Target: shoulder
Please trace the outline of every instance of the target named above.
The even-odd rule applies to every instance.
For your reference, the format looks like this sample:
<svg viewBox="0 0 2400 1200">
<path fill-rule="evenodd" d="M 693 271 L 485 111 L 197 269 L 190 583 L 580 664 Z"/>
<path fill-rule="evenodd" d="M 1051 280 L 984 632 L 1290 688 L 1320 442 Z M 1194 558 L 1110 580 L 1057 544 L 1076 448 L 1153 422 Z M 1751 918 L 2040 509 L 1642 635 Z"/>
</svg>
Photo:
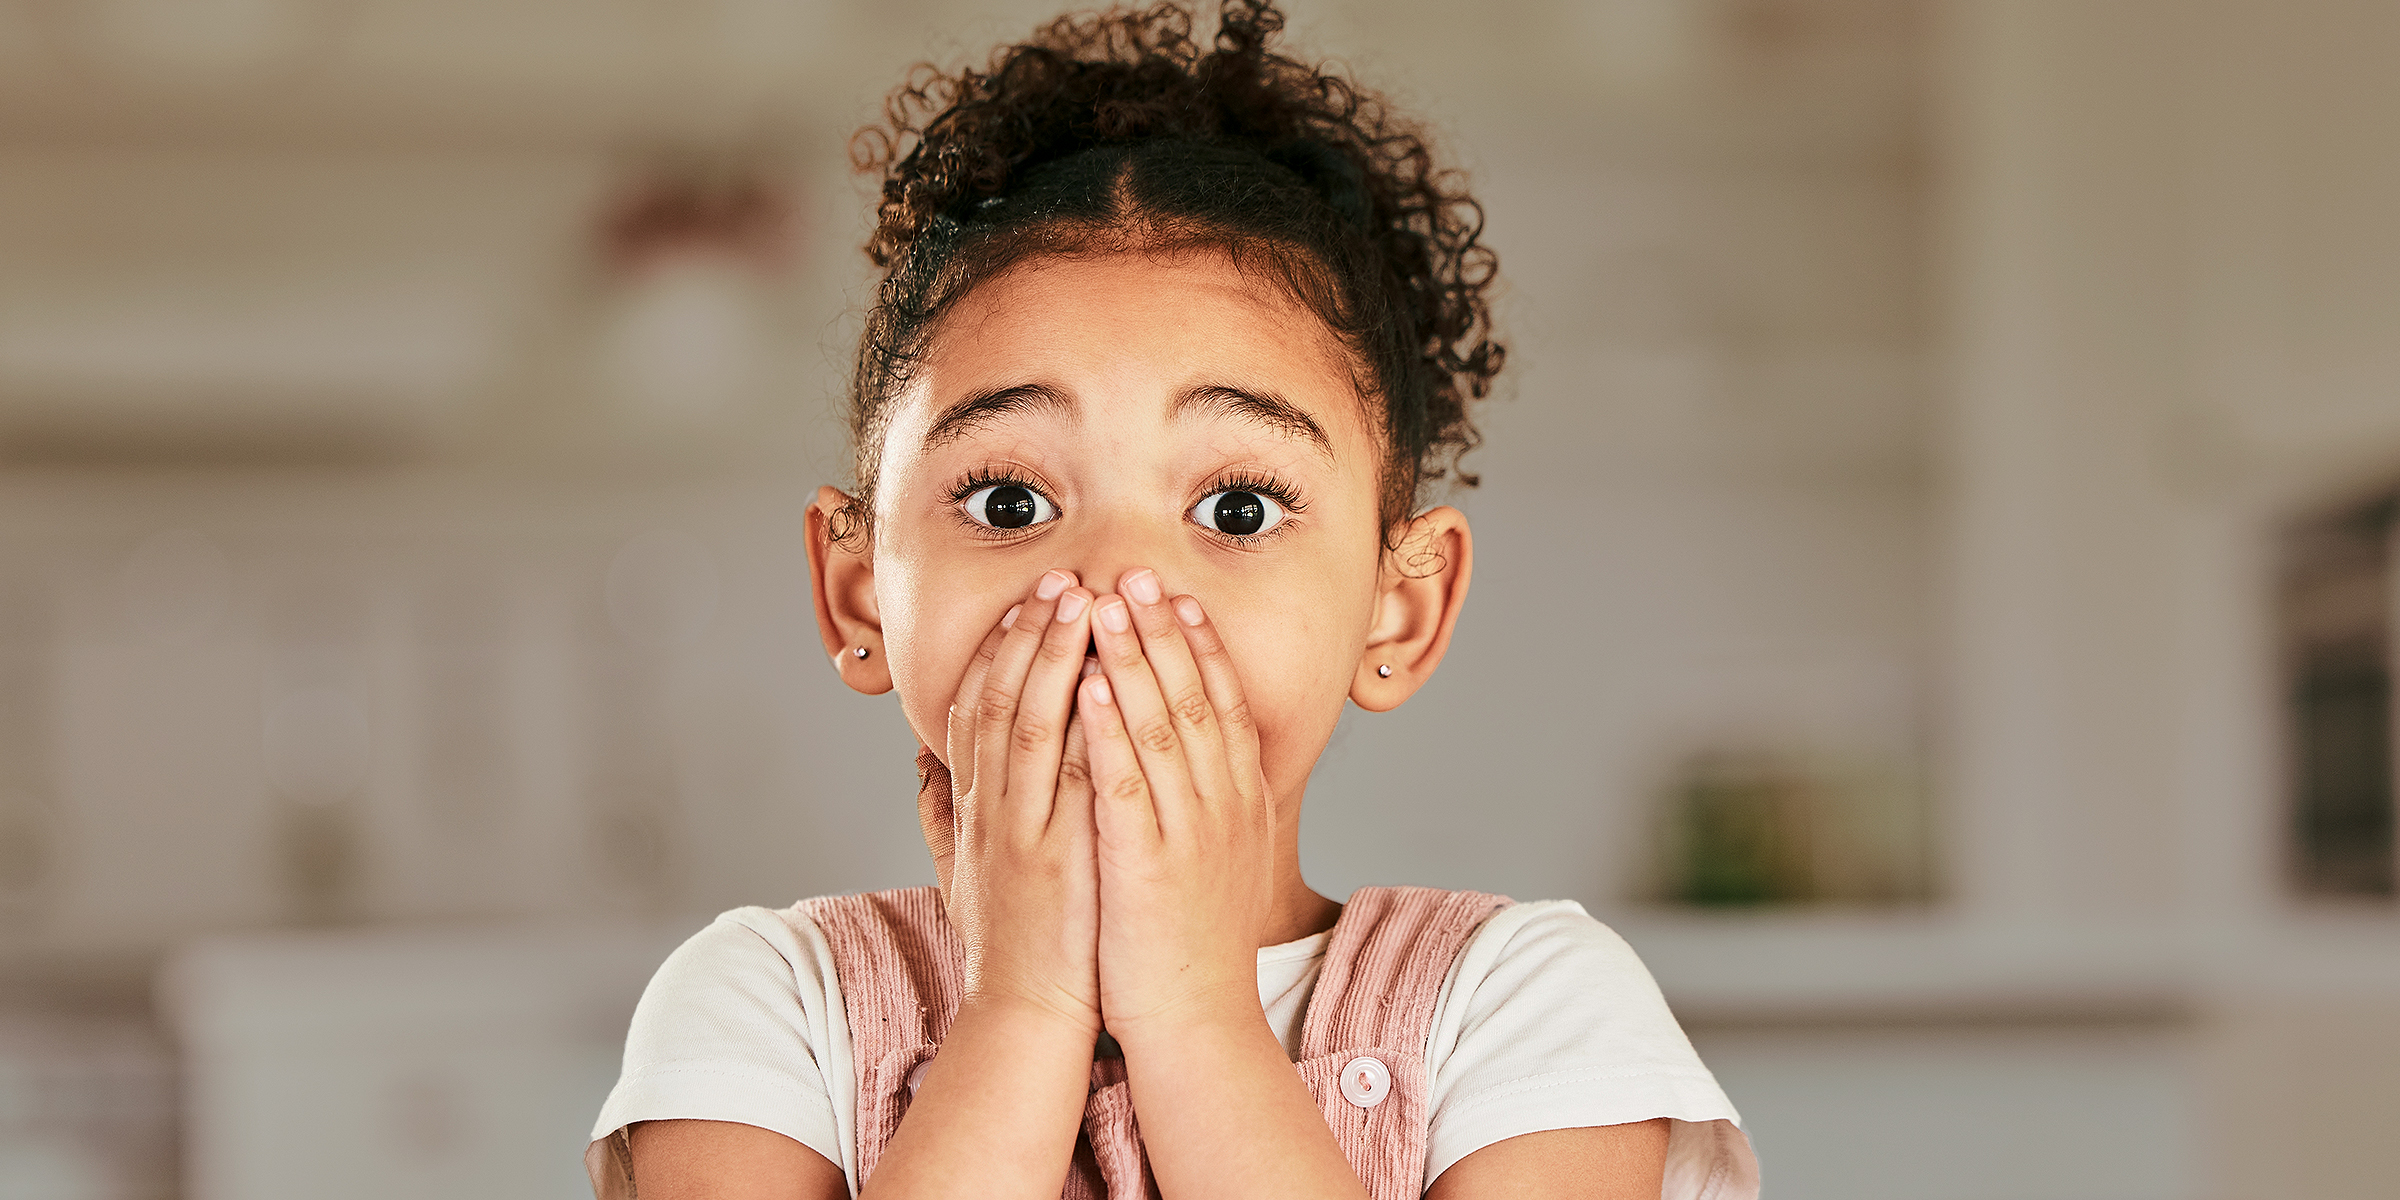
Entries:
<svg viewBox="0 0 2400 1200">
<path fill-rule="evenodd" d="M 1428 1179 L 1477 1148 L 1529 1131 L 1634 1123 L 1664 1116 L 1683 1122 L 1735 1121 L 1735 1111 L 1696 1054 L 1649 972 L 1624 939 L 1569 900 L 1513 904 L 1488 917 L 1455 961 L 1438 1003 L 1427 1049 L 1435 1096 Z"/>
<path fill-rule="evenodd" d="M 831 994 L 838 1006 L 837 962 L 855 958 L 864 945 L 884 944 L 937 930 L 945 925 L 938 891 L 930 886 L 864 893 L 813 897 L 779 910 L 753 906 L 728 910 L 681 945 L 658 970 L 644 1001 L 655 995 L 663 1002 L 734 989 L 770 988 L 806 997 Z"/>
<path fill-rule="evenodd" d="M 1663 1011 L 1665 1004 L 1651 975 L 1631 946 L 1611 928 L 1592 917 L 1574 900 L 1547 900 L 1513 904 L 1493 912 L 1464 947 L 1453 975 L 1453 988 L 1465 983 L 1480 991 L 1484 985 L 1560 980 L 1600 989 L 1600 997 L 1613 1002 L 1654 1003 Z"/>
<path fill-rule="evenodd" d="M 660 966 L 645 993 L 642 1004 L 691 1002 L 730 987 L 742 991 L 768 985 L 781 992 L 829 983 L 823 935 L 801 906 L 778 910 L 754 906 L 726 911 L 684 941 Z"/>
<path fill-rule="evenodd" d="M 838 1008 L 839 983 L 836 968 L 843 946 L 889 940 L 897 933 L 940 923 L 938 891 L 927 887 L 807 898 L 780 910 L 751 906 L 726 911 L 680 946 L 662 965 L 649 990 L 663 1002 L 758 989 L 787 993 L 804 1000 L 819 995 L 832 996 Z"/>
<path fill-rule="evenodd" d="M 1652 976 L 1625 940 L 1570 899 L 1513 904 L 1494 913 L 1472 937 L 1454 963 L 1436 1015 L 1431 1048 L 1437 1057 L 1463 1043 L 1504 1031 L 1511 1037 L 1539 1033 L 1545 1040 L 1573 1042 L 1599 1052 L 1602 1043 L 1620 1067 L 1641 1061 L 1697 1069 L 1697 1060 Z"/>
<path fill-rule="evenodd" d="M 727 911 L 684 941 L 658 968 L 638 1003 L 626 1036 L 622 1073 L 595 1124 L 593 1138 L 604 1138 L 635 1122 L 674 1119 L 731 1121 L 779 1132 L 844 1165 L 851 1065 L 838 981 L 822 934 L 803 905 L 785 909 L 747 907 Z"/>
<path fill-rule="evenodd" d="M 627 1065 L 663 1064 L 719 1055 L 740 1058 L 755 1056 L 768 1044 L 813 1041 L 805 1031 L 822 1023 L 826 1009 L 838 1006 L 838 985 L 822 934 L 803 910 L 747 907 L 726 911 L 682 943 L 658 968 L 638 1003 L 627 1037 Z"/>
<path fill-rule="evenodd" d="M 823 937 L 809 911 L 809 900 L 785 908 L 771 909 L 761 906 L 747 906 L 725 911 L 689 938 L 675 954 L 689 954 L 705 960 L 716 956 L 763 957 L 770 953 L 787 961 L 796 955 L 806 956 Z"/>
</svg>

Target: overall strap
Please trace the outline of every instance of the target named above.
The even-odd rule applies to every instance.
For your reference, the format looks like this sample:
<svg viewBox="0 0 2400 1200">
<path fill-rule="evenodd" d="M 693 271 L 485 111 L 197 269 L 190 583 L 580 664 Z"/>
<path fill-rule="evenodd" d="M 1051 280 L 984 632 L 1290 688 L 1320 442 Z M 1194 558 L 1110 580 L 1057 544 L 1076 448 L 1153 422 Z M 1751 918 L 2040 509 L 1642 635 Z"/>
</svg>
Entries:
<svg viewBox="0 0 2400 1200">
<path fill-rule="evenodd" d="M 1133 1108 L 1125 1061 L 1119 1057 L 1094 1061 L 1082 1129 L 1062 1194 L 1062 1200 L 1158 1200 L 1160 1193 L 1148 1162 Z"/>
<path fill-rule="evenodd" d="M 944 914 L 939 891 L 931 886 L 807 900 L 797 906 L 818 925 L 833 958 L 852 1044 L 857 1099 L 857 1179 L 868 1179 L 905 1111 L 910 1073 L 933 1055 L 955 1018 L 963 989 L 961 948 Z"/>
<path fill-rule="evenodd" d="M 1425 1055 L 1433 1014 L 1454 961 L 1487 917 L 1512 902 L 1501 896 L 1412 887 L 1369 887 L 1352 894 L 1337 924 L 1303 1021 L 1301 1052 L 1296 1065 L 1343 1153 L 1374 1200 L 1414 1200 L 1423 1193 L 1431 1114 L 1431 1078 Z"/>
<path fill-rule="evenodd" d="M 1321 972 L 1305 1013 L 1300 1053 L 1303 1060 L 1353 1047 L 1388 1046 L 1412 1048 L 1421 1054 L 1430 1034 L 1433 1012 L 1453 961 L 1489 916 L 1514 902 L 1504 896 L 1418 887 L 1363 887 L 1348 899 L 1330 940 Z"/>
</svg>

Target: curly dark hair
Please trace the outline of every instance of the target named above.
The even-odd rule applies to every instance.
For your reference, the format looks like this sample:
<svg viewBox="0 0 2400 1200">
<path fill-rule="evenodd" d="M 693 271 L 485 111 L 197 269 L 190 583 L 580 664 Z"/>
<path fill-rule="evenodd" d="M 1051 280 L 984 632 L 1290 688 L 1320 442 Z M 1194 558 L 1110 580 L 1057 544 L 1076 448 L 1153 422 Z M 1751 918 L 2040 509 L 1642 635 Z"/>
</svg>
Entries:
<svg viewBox="0 0 2400 1200">
<path fill-rule="evenodd" d="M 866 528 L 890 402 L 939 317 L 975 284 L 1037 255 L 1211 247 L 1278 283 L 1325 320 L 1351 350 L 1362 396 L 1385 442 L 1380 505 L 1387 542 L 1397 536 L 1429 488 L 1447 477 L 1474 486 L 1456 460 L 1480 441 L 1468 407 L 1488 394 L 1506 355 L 1493 333 L 1490 305 L 1497 256 L 1480 241 L 1484 215 L 1457 172 L 1437 167 L 1424 130 L 1345 77 L 1271 50 L 1285 18 L 1268 0 L 1223 0 L 1221 27 L 1205 55 L 1192 38 L 1193 12 L 1174 3 L 1061 17 L 995 54 L 983 70 L 918 66 L 886 103 L 885 119 L 853 138 L 854 165 L 883 177 L 877 224 L 865 251 L 886 274 L 867 316 L 849 399 L 858 495 L 843 532 Z"/>
</svg>

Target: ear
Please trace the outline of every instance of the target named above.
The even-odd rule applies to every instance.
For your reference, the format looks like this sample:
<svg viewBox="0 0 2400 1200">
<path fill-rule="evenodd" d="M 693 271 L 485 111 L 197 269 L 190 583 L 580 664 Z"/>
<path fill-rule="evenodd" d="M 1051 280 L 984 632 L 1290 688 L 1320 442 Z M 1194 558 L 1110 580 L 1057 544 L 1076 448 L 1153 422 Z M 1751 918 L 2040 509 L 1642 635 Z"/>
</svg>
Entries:
<svg viewBox="0 0 2400 1200">
<path fill-rule="evenodd" d="M 1431 677 L 1445 653 L 1469 587 L 1472 561 L 1471 535 L 1465 516 L 1453 507 L 1438 506 L 1412 519 L 1397 548 L 1383 552 L 1375 619 L 1349 697 L 1363 709 L 1379 712 L 1397 708 Z"/>
<path fill-rule="evenodd" d="M 893 684 L 883 642 L 874 585 L 872 545 L 858 524 L 858 503 L 844 491 L 822 486 L 806 512 L 806 538 L 815 613 L 825 649 L 844 682 L 862 694 L 877 695 L 892 690 Z"/>
</svg>

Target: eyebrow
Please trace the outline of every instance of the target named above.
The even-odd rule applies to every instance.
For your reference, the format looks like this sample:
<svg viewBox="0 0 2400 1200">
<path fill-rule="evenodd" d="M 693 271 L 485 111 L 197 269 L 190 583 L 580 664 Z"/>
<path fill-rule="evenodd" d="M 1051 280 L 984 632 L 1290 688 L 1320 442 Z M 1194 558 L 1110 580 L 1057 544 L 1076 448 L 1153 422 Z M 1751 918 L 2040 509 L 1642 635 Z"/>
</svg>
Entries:
<svg viewBox="0 0 2400 1200">
<path fill-rule="evenodd" d="M 1186 391 L 1175 400 L 1171 412 L 1179 418 L 1193 411 L 1212 411 L 1257 423 L 1291 438 L 1308 442 L 1329 461 L 1334 457 L 1331 441 L 1321 425 L 1298 407 L 1270 393 L 1256 392 L 1223 385 L 1203 385 Z"/>
<path fill-rule="evenodd" d="M 1214 384 L 1192 387 L 1176 397 L 1169 410 L 1179 418 L 1193 412 L 1214 412 L 1262 425 L 1285 436 L 1307 442 L 1329 461 L 1334 457 L 1331 440 L 1319 423 L 1298 407 L 1273 394 Z M 1053 410 L 1075 415 L 1078 406 L 1066 393 L 1046 384 L 1028 383 L 975 393 L 949 405 L 931 422 L 923 442 L 925 449 L 937 449 L 1003 417 L 1043 410 Z"/>
<path fill-rule="evenodd" d="M 1016 385 L 970 395 L 946 407 L 932 422 L 924 438 L 924 447 L 929 450 L 959 439 L 975 429 L 1006 416 L 1041 410 L 1058 410 L 1073 416 L 1077 407 L 1063 392 L 1042 383 Z"/>
</svg>

